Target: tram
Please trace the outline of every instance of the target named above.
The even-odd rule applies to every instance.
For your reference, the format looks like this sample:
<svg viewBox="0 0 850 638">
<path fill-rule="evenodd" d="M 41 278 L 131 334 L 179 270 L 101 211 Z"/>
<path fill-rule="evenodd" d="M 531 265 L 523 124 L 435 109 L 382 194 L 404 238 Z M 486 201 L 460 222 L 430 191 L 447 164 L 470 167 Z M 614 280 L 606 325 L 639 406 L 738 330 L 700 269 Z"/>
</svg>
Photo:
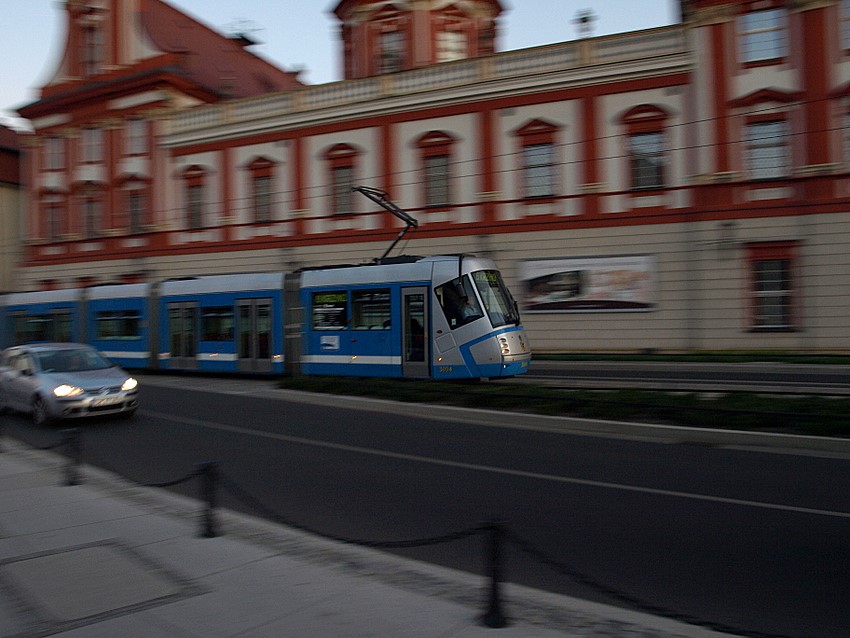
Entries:
<svg viewBox="0 0 850 638">
<path fill-rule="evenodd" d="M 162 281 L 155 284 L 96 285 L 84 288 L 7 294 L 0 297 L 0 323 L 3 346 L 39 341 L 76 341 L 89 343 L 125 368 L 252 374 L 329 375 L 447 379 L 515 376 L 527 371 L 532 353 L 515 303 L 493 261 L 469 255 L 445 255 L 425 257 L 396 257 L 373 264 L 304 269 L 300 271 L 207 276 Z"/>
<path fill-rule="evenodd" d="M 406 225 L 383 255 L 370 264 L 309 268 L 290 273 L 279 272 L 192 277 L 147 284 L 116 284 L 64 290 L 12 293 L 0 297 L 0 345 L 53 341 L 88 342 L 124 368 L 221 373 L 360 376 L 449 379 L 515 376 L 527 372 L 532 353 L 515 302 L 493 261 L 466 254 L 423 257 L 387 257 L 405 234 L 419 223 L 389 200 L 385 191 L 358 185 L 356 190 L 401 220 Z"/>
</svg>

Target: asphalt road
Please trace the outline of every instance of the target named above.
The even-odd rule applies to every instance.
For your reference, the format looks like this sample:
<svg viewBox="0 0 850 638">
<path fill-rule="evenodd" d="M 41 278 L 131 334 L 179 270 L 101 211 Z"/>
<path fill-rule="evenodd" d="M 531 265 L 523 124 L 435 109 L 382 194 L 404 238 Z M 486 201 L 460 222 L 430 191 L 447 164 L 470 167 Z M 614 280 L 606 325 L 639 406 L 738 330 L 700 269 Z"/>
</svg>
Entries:
<svg viewBox="0 0 850 638">
<path fill-rule="evenodd" d="M 580 435 L 534 429 L 497 427 L 447 418 L 404 415 L 339 406 L 332 396 L 315 405 L 275 398 L 267 382 L 211 382 L 176 379 L 163 385 L 143 384 L 141 409 L 134 422 L 107 420 L 84 423 L 84 462 L 105 466 L 139 482 L 163 482 L 187 474 L 199 463 L 215 460 L 228 480 L 278 515 L 323 533 L 378 542 L 448 535 L 496 518 L 521 542 L 507 545 L 505 575 L 508 580 L 585 598 L 674 616 L 748 636 L 846 637 L 850 604 L 850 500 L 848 459 L 780 451 L 679 444 L 668 436 L 658 441 Z M 395 551 L 477 573 L 483 572 L 484 540 L 478 536 Z M 24 418 L 7 417 L 7 432 L 38 446 L 57 440 L 60 430 L 32 431 Z M 254 504 L 223 492 L 221 505 L 259 514 Z M 175 490 L 197 497 L 197 485 L 183 484 Z"/>
</svg>

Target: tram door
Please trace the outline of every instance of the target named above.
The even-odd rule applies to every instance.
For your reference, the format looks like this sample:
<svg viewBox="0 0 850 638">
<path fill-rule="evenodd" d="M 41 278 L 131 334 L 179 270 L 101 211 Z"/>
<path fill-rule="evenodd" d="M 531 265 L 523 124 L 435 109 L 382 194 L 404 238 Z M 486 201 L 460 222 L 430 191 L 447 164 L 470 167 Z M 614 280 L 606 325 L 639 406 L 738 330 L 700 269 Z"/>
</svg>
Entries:
<svg viewBox="0 0 850 638">
<path fill-rule="evenodd" d="M 404 377 L 415 377 L 419 378 L 430 377 L 429 328 L 428 290 L 426 287 L 402 288 L 402 342 L 403 346 L 402 359 L 402 371 Z"/>
<path fill-rule="evenodd" d="M 238 370 L 246 372 L 267 372 L 272 370 L 272 355 L 271 351 L 272 337 L 272 299 L 249 299 L 237 301 L 238 313 Z"/>
<path fill-rule="evenodd" d="M 168 367 L 176 369 L 197 369 L 198 334 L 198 307 L 196 302 L 168 303 L 170 358 Z"/>
</svg>

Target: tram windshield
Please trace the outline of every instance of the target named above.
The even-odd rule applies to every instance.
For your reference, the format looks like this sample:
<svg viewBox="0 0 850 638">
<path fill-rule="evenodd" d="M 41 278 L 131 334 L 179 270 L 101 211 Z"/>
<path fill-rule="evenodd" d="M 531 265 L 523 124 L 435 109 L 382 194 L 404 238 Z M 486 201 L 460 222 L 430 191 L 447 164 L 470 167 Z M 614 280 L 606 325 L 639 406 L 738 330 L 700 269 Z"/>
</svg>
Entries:
<svg viewBox="0 0 850 638">
<path fill-rule="evenodd" d="M 468 275 L 465 275 L 461 278 L 457 278 L 435 288 L 435 292 L 449 324 L 452 329 L 465 325 L 479 319 L 484 316 Z"/>
<path fill-rule="evenodd" d="M 512 296 L 503 282 L 500 272 L 495 270 L 473 271 L 472 277 L 492 326 L 497 327 L 512 324 L 520 324 L 520 319 L 516 304 Z"/>
</svg>

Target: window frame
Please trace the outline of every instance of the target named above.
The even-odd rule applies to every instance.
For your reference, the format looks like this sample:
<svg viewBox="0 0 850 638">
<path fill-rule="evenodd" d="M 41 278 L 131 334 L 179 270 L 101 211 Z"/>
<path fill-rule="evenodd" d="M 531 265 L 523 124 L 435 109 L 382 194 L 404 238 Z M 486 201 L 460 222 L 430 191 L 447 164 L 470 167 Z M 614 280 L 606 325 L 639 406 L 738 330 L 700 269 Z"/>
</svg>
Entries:
<svg viewBox="0 0 850 638">
<path fill-rule="evenodd" d="M 85 164 L 103 163 L 105 154 L 105 133 L 103 129 L 98 127 L 84 127 L 81 131 L 81 161 Z"/>
<path fill-rule="evenodd" d="M 450 134 L 442 131 L 429 131 L 418 138 L 415 143 L 419 151 L 422 174 L 422 200 L 426 208 L 433 209 L 446 209 L 451 206 L 452 198 L 452 177 L 453 147 L 456 142 L 456 138 Z M 444 161 L 443 171 L 434 173 L 433 164 L 438 158 Z"/>
<path fill-rule="evenodd" d="M 739 59 L 744 66 L 756 66 L 766 64 L 773 64 L 786 58 L 789 50 L 789 18 L 787 10 L 782 7 L 775 6 L 742 13 L 737 20 Z M 762 36 L 767 36 L 768 40 L 762 41 Z M 765 53 L 758 53 L 763 49 Z"/>
<path fill-rule="evenodd" d="M 207 171 L 200 165 L 191 165 L 182 171 L 185 223 L 188 230 L 199 230 L 205 228 L 206 202 L 206 191 Z"/>
<path fill-rule="evenodd" d="M 785 114 L 767 114 L 760 116 L 754 116 L 746 119 L 743 132 L 744 164 L 749 179 L 757 181 L 784 179 L 790 176 L 793 166 L 791 144 L 791 131 L 790 124 Z M 770 135 L 753 135 L 757 128 L 763 129 L 771 125 L 780 125 L 781 129 L 778 134 Z M 757 167 L 755 163 L 771 158 L 776 159 L 775 164 L 764 168 Z M 769 143 L 774 139 L 776 143 Z"/>
<path fill-rule="evenodd" d="M 148 154 L 149 150 L 149 145 L 148 138 L 150 127 L 150 122 L 142 118 L 131 118 L 126 120 L 125 129 L 125 143 L 124 154 L 127 156 L 144 156 Z"/>
<path fill-rule="evenodd" d="M 520 182 L 520 196 L 527 203 L 537 203 L 543 201 L 552 200 L 558 197 L 559 187 L 562 178 L 559 171 L 557 136 L 561 128 L 550 122 L 540 119 L 533 119 L 515 131 L 521 163 L 519 176 Z M 545 161 L 539 161 L 529 162 L 529 154 L 546 148 L 547 153 Z M 542 189 L 532 182 L 543 180 Z"/>
<path fill-rule="evenodd" d="M 330 216 L 348 216 L 355 213 L 355 206 L 352 189 L 356 181 L 356 175 L 357 159 L 360 154 L 360 150 L 344 142 L 333 146 L 325 152 L 325 159 L 327 164 L 328 176 L 330 212 Z"/>
<path fill-rule="evenodd" d="M 749 272 L 748 298 L 750 307 L 748 323 L 750 332 L 794 332 L 800 330 L 799 319 L 799 292 L 796 287 L 799 249 L 798 242 L 765 242 L 747 244 L 747 261 Z M 760 266 L 772 262 L 784 262 L 784 287 L 777 290 L 766 290 L 762 283 L 770 283 L 761 276 Z M 780 313 L 785 321 L 777 323 L 765 323 L 770 316 L 761 311 L 765 307 L 761 300 L 773 298 L 779 300 Z"/>
<path fill-rule="evenodd" d="M 66 142 L 64 138 L 56 136 L 50 136 L 45 139 L 44 152 L 44 169 L 47 171 L 63 171 L 65 168 L 66 150 L 65 146 Z"/>
</svg>

